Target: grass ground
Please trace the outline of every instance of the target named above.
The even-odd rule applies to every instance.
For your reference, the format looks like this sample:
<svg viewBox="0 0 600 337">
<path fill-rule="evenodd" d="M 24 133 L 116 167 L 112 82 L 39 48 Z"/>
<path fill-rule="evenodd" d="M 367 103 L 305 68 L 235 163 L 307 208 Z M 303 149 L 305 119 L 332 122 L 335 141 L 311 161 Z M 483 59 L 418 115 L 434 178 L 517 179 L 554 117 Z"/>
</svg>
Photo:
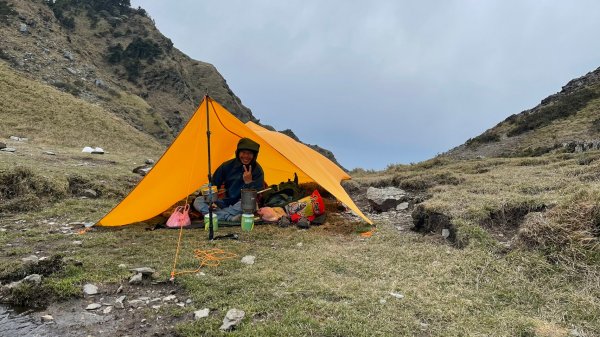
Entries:
<svg viewBox="0 0 600 337">
<path fill-rule="evenodd" d="M 563 262 L 550 260 L 544 251 L 519 247 L 501 251 L 496 244 L 484 244 L 471 233 L 471 243 L 461 249 L 437 236 L 397 230 L 397 219 L 376 218 L 377 231 L 370 239 L 357 235 L 361 224 L 347 218 L 331 215 L 328 224 L 305 231 L 258 225 L 252 233 L 242 233 L 239 241 L 208 241 L 203 230 L 184 231 L 179 268 L 191 271 L 199 266 L 193 250 L 219 248 L 238 256 L 214 268 L 203 267 L 204 276 L 186 274 L 176 277 L 176 283 L 193 301 L 194 305 L 184 308 L 165 308 L 157 312 L 147 311 L 149 320 L 157 316 L 184 317 L 173 329 L 182 336 L 224 336 L 218 329 L 226 311 L 233 307 L 246 311 L 246 317 L 238 328 L 227 335 L 255 336 L 567 336 L 575 330 L 583 336 L 600 335 L 600 277 L 597 265 L 575 268 Z M 0 171 L 5 175 L 19 167 L 29 168 L 28 180 L 43 179 L 63 192 L 58 200 L 43 200 L 43 206 L 20 212 L 6 212 L 0 219 L 0 247 L 0 273 L 5 278 L 22 270 L 21 258 L 33 254 L 44 256 L 62 255 L 67 264 L 44 281 L 44 288 L 55 301 L 81 296 L 81 286 L 87 282 L 108 285 L 126 281 L 131 274 L 117 265 L 155 267 L 158 280 L 168 280 L 171 271 L 179 232 L 171 230 L 147 231 L 148 224 L 113 228 L 98 228 L 81 235 L 63 235 L 57 229 L 72 221 L 93 221 L 106 213 L 133 184 L 129 168 L 135 159 L 116 153 L 90 162 L 90 155 L 72 153 L 59 160 L 51 160 L 23 144 L 21 151 L 34 154 L 1 154 Z M 422 204 L 473 226 L 488 213 L 511 203 L 561 205 L 572 198 L 566 193 L 579 178 L 593 173 L 595 161 L 579 166 L 577 158 L 510 159 L 492 159 L 475 162 L 441 162 L 410 167 L 392 168 L 386 173 L 372 173 L 356 179 L 358 184 L 380 185 L 398 181 L 417 186 L 432 184 L 420 192 L 431 194 Z M 69 194 L 69 180 L 64 178 L 75 171 L 77 175 L 98 177 L 97 188 L 114 191 L 96 199 L 88 199 Z M 193 321 L 192 311 L 210 307 L 212 313 L 207 319 Z M 256 264 L 249 266 L 239 262 L 244 255 L 256 255 Z M 220 234 L 240 231 L 226 228 Z M 558 169 L 566 181 L 554 174 Z M 396 298 L 390 293 L 402 294 L 404 298 Z"/>
</svg>

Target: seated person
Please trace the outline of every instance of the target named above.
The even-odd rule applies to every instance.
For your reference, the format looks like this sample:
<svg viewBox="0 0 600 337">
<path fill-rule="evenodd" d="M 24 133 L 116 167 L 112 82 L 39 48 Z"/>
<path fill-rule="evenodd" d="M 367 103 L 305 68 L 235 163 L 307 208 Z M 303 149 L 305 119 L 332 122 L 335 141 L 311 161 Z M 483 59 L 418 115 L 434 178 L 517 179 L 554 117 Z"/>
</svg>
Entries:
<svg viewBox="0 0 600 337">
<path fill-rule="evenodd" d="M 248 138 L 242 138 L 238 143 L 235 158 L 223 163 L 217 168 L 212 177 L 212 185 L 219 187 L 223 185 L 226 190 L 224 199 L 215 202 L 216 207 L 212 213 L 217 215 L 218 220 L 229 221 L 239 221 L 242 213 L 241 204 L 241 189 L 254 189 L 259 190 L 263 187 L 264 181 L 264 172 L 261 166 L 256 160 L 259 150 L 260 145 Z M 194 200 L 193 204 L 194 208 L 204 214 L 208 214 L 209 210 L 209 206 L 205 201 L 203 195 Z"/>
</svg>

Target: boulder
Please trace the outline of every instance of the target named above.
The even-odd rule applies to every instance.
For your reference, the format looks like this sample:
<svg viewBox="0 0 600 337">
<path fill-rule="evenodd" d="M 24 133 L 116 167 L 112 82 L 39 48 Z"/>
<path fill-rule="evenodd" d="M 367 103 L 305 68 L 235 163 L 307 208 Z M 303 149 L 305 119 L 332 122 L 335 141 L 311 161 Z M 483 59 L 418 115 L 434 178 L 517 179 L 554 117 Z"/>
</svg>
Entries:
<svg viewBox="0 0 600 337">
<path fill-rule="evenodd" d="M 367 199 L 373 210 L 380 212 L 385 212 L 394 209 L 401 203 L 408 200 L 406 192 L 404 190 L 394 187 L 377 188 L 373 187 L 368 187 L 366 195 Z"/>
<path fill-rule="evenodd" d="M 229 310 L 223 320 L 223 323 L 219 329 L 224 331 L 228 331 L 241 322 L 245 315 L 245 312 L 241 310 L 233 308 Z"/>
</svg>

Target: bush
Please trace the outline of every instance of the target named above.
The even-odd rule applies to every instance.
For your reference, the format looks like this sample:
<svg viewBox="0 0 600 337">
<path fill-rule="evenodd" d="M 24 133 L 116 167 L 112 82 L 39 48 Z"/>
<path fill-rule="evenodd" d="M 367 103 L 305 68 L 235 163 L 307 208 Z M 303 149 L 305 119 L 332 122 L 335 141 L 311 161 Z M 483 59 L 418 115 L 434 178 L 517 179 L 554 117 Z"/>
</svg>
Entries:
<svg viewBox="0 0 600 337">
<path fill-rule="evenodd" d="M 476 146 L 476 145 L 500 141 L 500 137 L 499 135 L 495 133 L 490 131 L 487 131 L 482 134 L 474 138 L 467 140 L 466 145 L 469 146 Z"/>
<path fill-rule="evenodd" d="M 78 96 L 81 94 L 81 90 L 76 86 L 70 83 L 66 82 L 56 82 L 52 84 L 58 88 L 65 92 L 72 94 L 74 96 Z"/>
<path fill-rule="evenodd" d="M 122 46 L 120 43 L 114 46 L 109 46 L 108 51 L 107 61 L 111 64 L 117 64 L 121 62 L 123 58 L 123 51 L 124 51 Z"/>
<path fill-rule="evenodd" d="M 600 94 L 593 90 L 588 88 L 582 88 L 582 89 L 565 95 L 559 100 L 542 107 L 537 111 L 527 114 L 519 116 L 515 122 L 515 128 L 508 132 L 508 136 L 512 137 L 526 132 L 532 130 L 548 125 L 556 120 L 568 117 L 576 113 L 583 108 L 592 100 L 600 97 Z"/>
<path fill-rule="evenodd" d="M 9 18 L 9 17 L 14 16 L 17 14 L 14 10 L 12 4 L 7 4 L 5 0 L 0 0 L 0 22 L 2 22 L 7 23 Z"/>
<path fill-rule="evenodd" d="M 162 52 L 158 44 L 148 39 L 144 39 L 137 37 L 127 46 L 124 52 L 124 56 L 130 59 L 139 60 L 152 60 L 161 54 Z"/>
</svg>

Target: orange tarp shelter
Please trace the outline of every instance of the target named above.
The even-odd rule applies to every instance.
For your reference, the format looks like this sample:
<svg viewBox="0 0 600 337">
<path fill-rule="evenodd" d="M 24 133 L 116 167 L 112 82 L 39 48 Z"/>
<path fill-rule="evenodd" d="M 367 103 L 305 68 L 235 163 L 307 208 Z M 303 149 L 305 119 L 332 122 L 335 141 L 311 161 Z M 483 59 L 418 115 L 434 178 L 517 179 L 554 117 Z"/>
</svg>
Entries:
<svg viewBox="0 0 600 337">
<path fill-rule="evenodd" d="M 244 124 L 215 101 L 207 96 L 177 137 L 154 166 L 132 191 L 112 210 L 96 224 L 100 226 L 120 226 L 147 220 L 163 212 L 178 201 L 187 197 L 208 182 L 208 156 L 207 123 L 210 130 L 211 171 L 213 171 L 224 161 L 233 158 L 239 138 L 248 137 L 261 145 L 257 159 L 265 173 L 266 183 L 274 184 L 291 179 L 296 172 L 300 183 L 315 182 L 325 189 L 370 224 L 372 223 L 359 209 L 341 186 L 340 181 L 350 179 L 349 175 L 321 154 L 281 133 L 267 130 L 251 122 Z"/>
</svg>

